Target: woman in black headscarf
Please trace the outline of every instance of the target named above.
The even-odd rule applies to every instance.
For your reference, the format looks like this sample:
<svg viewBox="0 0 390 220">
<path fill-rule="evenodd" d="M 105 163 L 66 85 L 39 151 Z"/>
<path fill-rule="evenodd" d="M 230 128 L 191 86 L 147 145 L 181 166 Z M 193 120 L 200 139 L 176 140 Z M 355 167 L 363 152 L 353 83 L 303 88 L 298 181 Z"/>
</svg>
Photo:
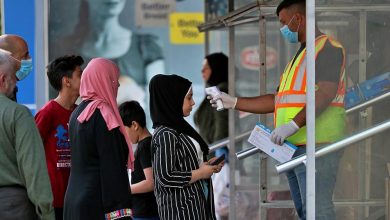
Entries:
<svg viewBox="0 0 390 220">
<path fill-rule="evenodd" d="M 199 130 L 200 135 L 205 139 L 208 144 L 211 144 L 215 142 L 224 138 L 228 137 L 228 110 L 217 111 L 210 105 L 209 101 L 206 96 L 195 113 L 194 117 L 194 121 L 197 126 Z M 219 90 L 223 92 L 228 93 L 227 89 L 228 85 L 228 58 L 225 54 L 221 53 L 214 53 L 205 57 L 203 62 L 202 73 L 202 77 L 205 83 L 205 87 L 209 87 L 216 86 Z M 221 149 L 217 149 L 215 153 L 217 157 L 225 153 L 225 158 L 228 158 L 228 149 L 225 147 Z"/>
<path fill-rule="evenodd" d="M 214 158 L 207 162 L 208 146 L 198 133 L 183 118 L 189 116 L 194 104 L 191 82 L 185 78 L 175 75 L 156 75 L 151 79 L 149 87 L 150 93 L 150 108 L 154 131 L 152 141 L 153 163 L 153 169 L 155 180 L 154 190 L 157 201 L 160 218 L 163 220 L 182 220 L 180 219 L 214 220 L 215 216 L 212 185 L 210 178 L 213 173 L 219 172 L 223 165 L 223 163 L 214 166 L 208 165 Z"/>
</svg>

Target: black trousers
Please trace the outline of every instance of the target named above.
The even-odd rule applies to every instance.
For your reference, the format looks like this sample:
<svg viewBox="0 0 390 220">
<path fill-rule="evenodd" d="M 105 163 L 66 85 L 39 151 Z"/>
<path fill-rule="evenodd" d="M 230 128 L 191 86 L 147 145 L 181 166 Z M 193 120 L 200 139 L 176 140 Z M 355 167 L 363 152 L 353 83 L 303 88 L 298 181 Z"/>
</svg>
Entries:
<svg viewBox="0 0 390 220">
<path fill-rule="evenodd" d="M 1 220 L 38 220 L 38 217 L 36 213 L 33 205 L 29 199 L 25 188 L 17 186 L 7 186 L 5 187 L 0 187 L 0 212 Z"/>
</svg>

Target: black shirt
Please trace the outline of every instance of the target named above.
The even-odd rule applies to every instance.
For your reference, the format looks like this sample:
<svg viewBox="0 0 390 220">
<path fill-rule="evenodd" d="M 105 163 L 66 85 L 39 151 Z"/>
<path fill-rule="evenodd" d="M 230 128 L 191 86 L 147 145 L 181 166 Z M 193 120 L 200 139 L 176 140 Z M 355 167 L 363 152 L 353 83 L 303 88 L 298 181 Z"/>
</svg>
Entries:
<svg viewBox="0 0 390 220">
<path fill-rule="evenodd" d="M 324 47 L 318 54 L 316 61 L 316 66 L 315 68 L 316 72 L 315 81 L 316 83 L 326 81 L 338 83 L 340 78 L 342 64 L 343 62 L 343 53 L 341 48 L 334 47 L 328 40 L 324 46 Z M 302 50 L 306 48 L 306 42 L 302 43 L 293 60 L 293 64 Z"/>
<path fill-rule="evenodd" d="M 150 137 L 145 138 L 138 143 L 137 151 L 136 149 L 135 153 L 134 170 L 131 175 L 131 183 L 135 184 L 147 179 L 144 174 L 144 169 L 152 167 L 151 152 L 151 135 Z M 134 217 L 151 217 L 158 216 L 158 210 L 156 200 L 153 191 L 147 193 L 133 194 L 133 198 L 132 202 L 133 206 L 133 213 Z"/>
<path fill-rule="evenodd" d="M 132 196 L 129 189 L 129 182 L 127 172 L 127 166 L 128 148 L 124 137 L 118 127 L 108 131 L 107 125 L 99 109 L 96 109 L 88 121 L 81 123 L 76 119 L 88 105 L 88 101 L 83 101 L 73 112 L 70 118 L 69 127 L 71 150 L 71 171 L 68 186 L 65 197 L 64 206 L 64 219 L 81 220 L 89 219 L 98 220 L 104 220 L 105 214 L 131 208 L 131 200 Z M 130 219 L 130 217 L 126 217 L 121 219 Z"/>
<path fill-rule="evenodd" d="M 330 82 L 338 83 L 340 78 L 342 63 L 343 65 L 343 56 L 344 58 L 343 52 L 341 48 L 334 47 L 328 40 L 325 44 L 323 49 L 319 52 L 315 62 L 316 62 L 315 71 L 315 83 L 327 81 Z M 306 48 L 306 42 L 301 44 L 299 49 L 295 55 L 292 62 L 292 66 L 301 52 Z M 279 85 L 276 90 L 279 91 Z"/>
<path fill-rule="evenodd" d="M 193 142 L 188 135 L 184 134 L 165 126 L 159 126 L 154 131 L 152 142 L 153 162 L 154 184 L 154 189 L 159 211 L 159 216 L 161 220 L 216 220 L 215 214 L 213 190 L 211 179 L 190 183 L 193 170 L 199 169 L 197 149 Z M 207 181 L 209 188 L 207 196 L 205 196 L 203 181 Z"/>
</svg>

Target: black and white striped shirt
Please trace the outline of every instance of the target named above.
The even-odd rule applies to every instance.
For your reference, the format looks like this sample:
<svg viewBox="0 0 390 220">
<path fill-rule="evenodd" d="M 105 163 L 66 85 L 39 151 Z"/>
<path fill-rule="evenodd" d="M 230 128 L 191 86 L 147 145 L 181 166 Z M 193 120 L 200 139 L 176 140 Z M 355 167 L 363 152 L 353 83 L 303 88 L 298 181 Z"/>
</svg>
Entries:
<svg viewBox="0 0 390 220">
<path fill-rule="evenodd" d="M 206 199 L 200 180 L 189 185 L 191 179 L 192 171 L 199 168 L 197 153 L 195 146 L 189 137 L 184 134 L 180 134 L 176 131 L 170 128 L 163 126 L 159 126 L 154 132 L 152 140 L 154 183 L 154 191 L 158 206 L 159 215 L 161 220 L 216 220 L 215 216 L 213 194 L 211 180 L 207 180 L 209 187 L 208 194 L 208 198 Z"/>
</svg>

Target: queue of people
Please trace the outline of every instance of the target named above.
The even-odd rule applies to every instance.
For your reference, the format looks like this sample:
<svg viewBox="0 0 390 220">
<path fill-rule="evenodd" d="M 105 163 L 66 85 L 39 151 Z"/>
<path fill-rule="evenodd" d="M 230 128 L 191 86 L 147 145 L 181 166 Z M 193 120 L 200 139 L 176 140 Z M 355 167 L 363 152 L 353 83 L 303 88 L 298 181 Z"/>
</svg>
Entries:
<svg viewBox="0 0 390 220">
<path fill-rule="evenodd" d="M 81 67 L 84 61 L 80 56 L 61 56 L 48 65 L 47 70 L 47 76 L 52 87 L 58 91 L 58 95 L 55 99 L 51 100 L 36 113 L 35 117 L 35 121 L 41 136 L 44 145 L 47 165 L 54 199 L 53 203 L 56 219 L 62 219 L 64 198 L 70 173 L 71 155 L 69 139 L 68 124 L 70 116 L 76 107 L 76 101 L 79 96 L 80 81 L 82 72 Z"/>
<path fill-rule="evenodd" d="M 93 58 L 82 71 L 83 58 L 76 55 L 67 55 L 56 59 L 47 66 L 47 73 L 50 83 L 58 92 L 58 96 L 39 110 L 34 119 L 28 109 L 16 103 L 16 81 L 22 78 L 17 71 L 21 62 L 8 51 L 0 50 L 2 109 L 3 122 L 2 137 L 3 165 L 0 195 L 1 206 L 0 213 L 2 219 L 180 219 L 198 219 L 200 214 L 203 219 L 215 219 L 211 175 L 220 171 L 224 163 L 211 165 L 215 158 L 208 159 L 208 146 L 196 130 L 183 119 L 190 114 L 194 105 L 191 82 L 179 76 L 173 75 L 157 75 L 152 79 L 150 87 L 153 124 L 156 130 L 153 136 L 146 128 L 145 113 L 137 101 L 124 102 L 119 108 L 116 101 L 119 85 L 119 70 L 116 64 L 106 58 Z M 28 51 L 24 40 L 18 36 L 2 35 L 0 41 L 22 42 L 24 47 Z M 160 143 L 161 138 L 174 134 L 174 139 Z M 175 90 L 173 86 L 178 80 L 183 82 L 181 89 Z M 176 195 L 178 201 L 182 201 L 179 208 L 171 203 Z M 132 144 L 139 144 L 134 158 Z M 169 108 L 164 102 L 169 96 L 171 99 Z M 127 173 L 129 168 L 132 172 L 130 184 Z M 163 85 L 170 85 L 171 90 L 167 91 Z M 77 105 L 76 100 L 80 96 L 82 102 Z M 173 133 L 158 132 L 165 129 Z M 15 211 L 22 208 L 23 212 Z M 192 199 L 186 201 L 187 196 Z"/>
<path fill-rule="evenodd" d="M 0 173 L 0 219 L 64 219 L 68 220 L 89 219 L 148 219 L 152 220 L 195 219 L 216 220 L 212 175 L 221 171 L 225 162 L 213 163 L 218 157 L 210 158 L 208 144 L 227 136 L 227 108 L 261 114 L 275 112 L 275 127 L 270 140 L 281 145 L 286 139 L 299 147 L 294 156 L 305 154 L 306 136 L 305 79 L 306 29 L 305 0 L 283 0 L 275 11 L 282 25 L 281 33 L 291 43 L 301 43 L 301 47 L 285 69 L 276 93 L 255 97 L 235 97 L 227 93 L 227 57 L 220 53 L 207 55 L 202 70 L 206 86 L 218 86 L 223 93 L 210 98 L 211 106 L 205 98 L 195 116 L 196 123 L 199 127 L 199 132 L 185 120 L 191 113 L 195 104 L 193 99 L 192 82 L 178 75 L 155 75 L 149 83 L 150 103 L 150 113 L 154 130 L 152 134 L 146 127 L 146 114 L 138 102 L 129 100 L 118 107 L 117 96 L 120 85 L 120 70 L 115 63 L 105 58 L 93 58 L 82 71 L 83 58 L 76 55 L 68 55 L 57 58 L 48 65 L 47 72 L 50 84 L 58 91 L 58 96 L 49 102 L 36 114 L 35 119 L 27 108 L 16 103 L 17 81 L 23 79 L 31 70 L 32 64 L 27 45 L 23 38 L 15 35 L 0 35 Z M 345 88 L 345 51 L 340 43 L 316 29 L 316 115 L 316 140 L 319 145 L 334 142 L 343 137 L 345 124 L 345 111 L 343 107 Z M 335 153 L 318 162 L 322 164 L 315 175 L 326 181 L 316 183 L 317 195 L 323 199 L 319 200 L 316 219 L 335 219 L 332 197 L 338 163 L 342 153 Z M 306 168 L 302 165 L 287 173 L 291 193 L 299 218 L 305 219 L 306 200 L 305 186 Z M 217 112 L 210 107 L 216 107 L 217 100 L 221 100 L 225 111 Z M 137 144 L 137 148 L 133 155 L 133 144 Z M 127 170 L 131 170 L 130 181 Z M 79 96 L 82 102 L 76 104 Z"/>
<path fill-rule="evenodd" d="M 1 219 L 8 220 L 15 219 L 36 220 L 34 219 L 51 220 L 55 219 L 53 204 L 53 196 L 47 168 L 43 143 L 31 112 L 27 107 L 16 103 L 16 82 L 24 79 L 31 69 L 31 60 L 27 44 L 25 40 L 19 36 L 15 35 L 0 35 L 0 42 L 0 138 L 0 213 Z"/>
</svg>

